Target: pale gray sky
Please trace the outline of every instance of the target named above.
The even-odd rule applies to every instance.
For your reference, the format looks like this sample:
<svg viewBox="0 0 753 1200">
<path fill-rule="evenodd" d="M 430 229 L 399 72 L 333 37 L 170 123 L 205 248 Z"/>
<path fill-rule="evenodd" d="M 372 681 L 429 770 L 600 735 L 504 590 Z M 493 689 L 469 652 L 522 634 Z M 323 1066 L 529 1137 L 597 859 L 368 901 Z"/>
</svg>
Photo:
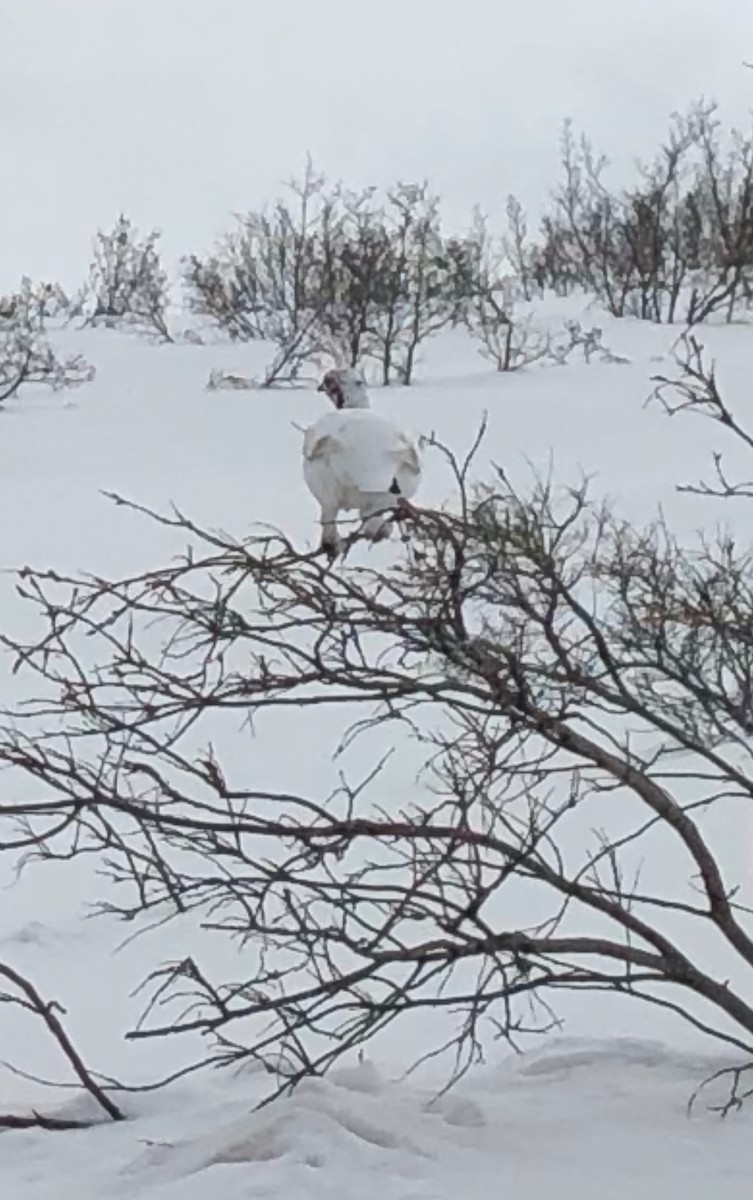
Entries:
<svg viewBox="0 0 753 1200">
<path fill-rule="evenodd" d="M 23 272 L 74 281 L 85 269 L 92 231 L 124 209 L 141 224 L 161 226 L 171 254 L 204 248 L 227 221 L 227 213 L 259 204 L 300 168 L 309 149 L 321 168 L 354 184 L 429 177 L 444 195 L 450 220 L 459 221 L 474 203 L 501 207 L 510 189 L 531 201 L 554 180 L 559 124 L 569 114 L 622 164 L 654 147 L 672 110 L 703 94 L 719 99 L 726 116 L 744 122 L 753 103 L 753 72 L 742 68 L 743 57 L 753 58 L 753 0 L 374 0 L 366 5 L 354 0 L 0 0 L 0 120 L 3 172 L 0 194 L 0 287 L 7 287 Z"/>
</svg>

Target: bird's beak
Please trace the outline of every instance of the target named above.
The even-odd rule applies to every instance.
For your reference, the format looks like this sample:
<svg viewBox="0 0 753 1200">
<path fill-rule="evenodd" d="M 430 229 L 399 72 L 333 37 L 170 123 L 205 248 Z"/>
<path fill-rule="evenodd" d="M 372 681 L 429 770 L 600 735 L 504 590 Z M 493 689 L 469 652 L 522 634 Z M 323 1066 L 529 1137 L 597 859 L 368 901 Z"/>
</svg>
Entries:
<svg viewBox="0 0 753 1200">
<path fill-rule="evenodd" d="M 318 386 L 316 390 L 318 391 L 316 392 L 325 392 L 326 390 L 324 382 L 321 382 Z"/>
</svg>

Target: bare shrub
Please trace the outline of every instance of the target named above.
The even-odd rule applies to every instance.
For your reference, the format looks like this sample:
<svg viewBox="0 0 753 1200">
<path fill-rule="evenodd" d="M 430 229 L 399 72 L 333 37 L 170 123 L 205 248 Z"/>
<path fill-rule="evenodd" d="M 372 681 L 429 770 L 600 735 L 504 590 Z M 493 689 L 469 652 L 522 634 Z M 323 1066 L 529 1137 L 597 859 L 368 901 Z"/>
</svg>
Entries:
<svg viewBox="0 0 753 1200">
<path fill-rule="evenodd" d="M 406 386 L 412 384 L 418 347 L 429 337 L 444 328 L 452 319 L 453 311 L 447 295 L 446 266 L 440 222 L 438 197 L 429 191 L 428 185 L 400 184 L 389 193 L 393 252 L 386 271 L 387 303 L 379 315 L 375 331 L 382 373 L 382 382 L 386 387 L 395 377 Z"/>
<path fill-rule="evenodd" d="M 556 1026 L 557 996 L 566 991 L 628 996 L 665 1009 L 750 1059 L 753 1054 L 753 1010 L 747 981 L 753 960 L 750 896 L 726 859 L 719 831 L 753 796 L 752 654 L 753 576 L 748 550 L 727 537 L 681 546 L 664 525 L 633 530 L 577 487 L 559 491 L 545 478 L 521 495 L 500 472 L 476 490 L 467 483 L 472 463 L 449 455 L 460 497 L 452 512 L 410 511 L 412 541 L 390 566 L 332 570 L 316 555 L 300 553 L 280 534 L 239 542 L 198 528 L 182 517 L 157 518 L 183 531 L 193 548 L 183 562 L 114 582 L 25 571 L 19 585 L 43 622 L 36 644 L 3 639 L 23 671 L 36 673 L 41 700 L 1 733 L 8 796 L 16 769 L 36 780 L 34 799 L 15 799 L 0 815 L 33 858 L 67 860 L 93 853 L 118 887 L 102 895 L 102 908 L 130 919 L 141 913 L 197 913 L 216 937 L 240 937 L 245 947 L 231 978 L 217 977 L 193 957 L 165 963 L 150 975 L 152 998 L 133 1039 L 204 1033 L 208 1061 L 261 1061 L 284 1087 L 324 1069 L 408 1013 L 445 1013 L 456 1074 L 479 1057 L 488 1038 L 518 1039 Z M 417 740 L 426 762 L 423 785 L 404 779 L 400 795 L 385 801 L 377 764 L 342 780 L 330 796 L 262 790 L 212 748 L 224 717 L 233 729 L 242 713 L 264 737 L 264 717 L 283 706 L 292 714 L 327 705 L 342 713 L 346 744 L 370 730 Z M 196 749 L 206 722 L 206 751 Z"/>
<path fill-rule="evenodd" d="M 628 357 L 614 353 L 603 343 L 603 330 L 599 327 L 584 328 L 581 322 L 572 319 L 564 321 L 564 335 L 557 338 L 552 338 L 549 349 L 549 357 L 559 365 L 563 365 L 571 359 L 572 355 L 579 351 L 587 365 L 596 357 L 603 363 L 618 364 L 626 364 L 631 361 Z"/>
<path fill-rule="evenodd" d="M 721 126 L 711 110 L 695 114 L 695 136 L 700 149 L 702 165 L 698 172 L 693 197 L 693 215 L 700 245 L 698 280 L 694 281 L 686 316 L 689 325 L 699 323 L 722 311 L 728 322 L 733 321 L 739 308 L 749 306 L 753 282 L 753 137 L 734 130 L 725 149 Z"/>
<path fill-rule="evenodd" d="M 422 344 L 449 324 L 459 322 L 473 286 L 472 244 L 461 238 L 445 238 L 442 231 L 438 196 L 432 193 L 428 184 L 400 184 L 390 189 L 383 204 L 375 203 L 373 188 L 359 195 L 342 194 L 343 209 L 339 227 L 343 241 L 328 258 L 337 265 L 329 278 L 323 311 L 335 341 L 344 344 L 351 366 L 362 360 L 376 360 L 384 387 L 396 382 L 409 387 L 414 378 L 417 354 Z"/>
<path fill-rule="evenodd" d="M 542 218 L 539 240 L 533 244 L 531 273 L 541 294 L 550 291 L 559 297 L 566 297 L 584 286 L 584 275 L 577 256 L 573 254 L 566 225 L 557 215 L 547 214 Z"/>
<path fill-rule="evenodd" d="M 5 988 L 0 991 L 0 1004 L 16 1006 L 39 1018 L 54 1040 L 73 1073 L 81 1089 L 89 1094 L 106 1119 L 113 1121 L 123 1121 L 124 1114 L 92 1072 L 88 1069 L 61 1022 L 62 1007 L 54 1001 L 45 1001 L 35 986 L 23 975 L 8 964 L 0 962 L 0 979 Z M 34 1111 L 28 1114 L 0 1113 L 0 1129 L 20 1129 L 39 1128 L 49 1131 L 58 1131 L 83 1128 L 96 1123 L 91 1120 L 63 1118 Z"/>
<path fill-rule="evenodd" d="M 48 341 L 45 328 L 46 316 L 51 309 L 57 311 L 59 300 L 57 289 L 49 285 L 34 286 L 28 278 L 24 278 L 18 292 L 3 299 L 0 305 L 0 405 L 14 396 L 24 384 L 44 384 L 56 390 L 78 386 L 94 378 L 94 368 L 79 355 L 61 358 Z"/>
<path fill-rule="evenodd" d="M 555 194 L 555 211 L 544 220 L 542 243 L 533 254 L 542 278 L 562 294 L 575 282 L 597 296 L 615 317 L 632 316 L 661 323 L 682 320 L 694 325 L 722 312 L 730 322 L 750 298 L 753 267 L 753 139 L 736 131 L 725 137 L 713 104 L 695 104 L 686 115 L 674 115 L 667 137 L 653 161 L 638 167 L 639 183 L 629 188 L 611 189 L 606 182 L 608 160 L 596 152 L 586 136 L 576 140 L 569 122 L 565 127 L 562 144 L 563 181 Z"/>
<path fill-rule="evenodd" d="M 527 218 L 524 209 L 517 197 L 510 195 L 507 201 L 506 210 L 508 230 L 504 243 L 507 258 L 519 283 L 523 299 L 528 302 L 533 300 L 535 290 L 542 291 L 541 281 L 536 279 L 537 266 L 536 261 L 536 251 L 529 238 Z"/>
<path fill-rule="evenodd" d="M 733 413 L 719 387 L 714 360 L 710 360 L 703 345 L 693 331 L 687 330 L 674 348 L 675 373 L 671 376 L 659 375 L 652 377 L 655 387 L 652 398 L 659 401 L 669 416 L 690 412 L 710 420 L 735 437 L 748 451 L 753 451 L 753 436 Z M 753 499 L 753 479 L 733 481 L 728 478 L 721 451 L 714 451 L 713 456 L 713 482 L 704 481 L 678 485 L 678 490 L 707 496 L 729 499 Z"/>
<path fill-rule="evenodd" d="M 465 306 L 465 323 L 472 337 L 479 342 L 481 355 L 491 361 L 499 372 L 514 371 L 535 363 L 546 361 L 564 366 L 578 350 L 588 364 L 596 355 L 603 362 L 624 362 L 628 360 L 611 352 L 603 343 L 603 331 L 596 326 L 585 330 L 581 322 L 570 320 L 564 322 L 564 332 L 559 333 L 543 324 L 526 300 L 531 294 L 533 275 L 531 266 L 527 288 L 518 275 L 506 274 L 511 253 L 507 238 L 497 240 L 489 235 L 486 220 L 477 213 L 469 243 L 475 247 L 474 272 Z M 521 259 L 522 247 L 514 254 L 525 271 L 530 269 Z"/>
<path fill-rule="evenodd" d="M 160 257 L 158 245 L 160 234 L 156 230 L 142 236 L 127 216 L 121 214 L 110 232 L 98 231 L 94 244 L 94 256 L 85 288 L 77 303 L 77 310 L 84 315 L 88 324 L 101 324 L 121 328 L 129 328 L 156 335 L 163 341 L 173 341 L 168 327 L 169 289 L 168 278 Z"/>
<path fill-rule="evenodd" d="M 335 360 L 354 367 L 368 357 L 378 352 L 377 328 L 390 299 L 388 284 L 393 252 L 393 246 L 384 205 L 373 187 L 356 193 L 339 187 L 336 192 L 336 203 L 329 206 L 322 221 L 321 242 L 321 323 L 327 350 Z"/>
<path fill-rule="evenodd" d="M 501 281 L 487 290 L 480 291 L 475 298 L 470 315 L 469 328 L 474 338 L 481 343 L 480 350 L 481 355 L 491 361 L 499 372 L 514 371 L 547 358 L 551 351 L 551 338 L 548 332 L 537 327 L 533 314 L 520 315 L 516 310 L 516 284 L 511 281 Z"/>
<path fill-rule="evenodd" d="M 549 333 L 537 328 L 530 310 L 522 314 L 518 306 L 525 298 L 525 291 L 518 276 L 510 273 L 509 250 L 505 239 L 495 238 L 490 234 L 486 218 L 477 210 L 466 244 L 472 248 L 468 270 L 463 281 L 467 292 L 462 309 L 465 325 L 472 337 L 480 343 L 479 353 L 494 364 L 496 370 L 501 372 L 514 371 L 546 357 L 549 349 Z"/>
<path fill-rule="evenodd" d="M 381 199 L 373 187 L 357 192 L 330 186 L 309 162 L 302 181 L 290 185 L 291 191 L 268 211 L 247 214 L 207 259 L 188 258 L 184 270 L 189 306 L 234 339 L 270 341 L 276 348 L 275 358 L 260 383 L 264 386 L 297 381 L 305 364 L 329 357 L 351 365 L 375 361 L 383 385 L 412 383 L 419 346 L 449 323 L 459 320 L 470 253 L 462 238 L 447 239 L 442 233 L 438 199 L 425 184 L 397 184 Z"/>
<path fill-rule="evenodd" d="M 269 211 L 250 213 L 238 219 L 236 229 L 225 236 L 212 255 L 204 260 L 192 255 L 183 266 L 190 310 L 209 320 L 233 340 L 258 340 L 272 343 L 276 351 L 259 384 L 264 387 L 296 381 L 305 363 L 324 349 L 321 327 L 322 298 L 320 284 L 321 250 L 320 234 L 333 200 L 324 192 L 324 180 L 309 161 L 302 179 L 288 185 L 292 203 L 287 197 L 277 201 Z"/>
</svg>

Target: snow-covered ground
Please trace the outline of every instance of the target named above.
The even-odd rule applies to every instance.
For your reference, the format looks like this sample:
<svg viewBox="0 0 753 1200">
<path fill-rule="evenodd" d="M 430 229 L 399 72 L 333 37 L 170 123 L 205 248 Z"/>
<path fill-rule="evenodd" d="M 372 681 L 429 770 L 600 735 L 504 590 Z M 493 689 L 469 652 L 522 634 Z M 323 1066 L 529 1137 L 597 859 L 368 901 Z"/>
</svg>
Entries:
<svg viewBox="0 0 753 1200">
<path fill-rule="evenodd" d="M 7 1132 L 0 1135 L 0 1197 L 18 1200 L 86 1200 L 110 1196 L 232 1200 L 242 1197 L 424 1198 L 469 1195 L 481 1200 L 511 1193 L 526 1197 L 730 1197 L 746 1196 L 753 1164 L 750 1111 L 721 1122 L 700 1103 L 689 1119 L 685 1107 L 695 1087 L 726 1060 L 667 1016 L 650 1016 L 633 1004 L 578 996 L 567 1005 L 565 1035 L 512 1060 L 501 1048 L 443 1099 L 434 1099 L 446 1076 L 441 1067 L 402 1079 L 413 1048 L 410 1029 L 368 1050 L 371 1056 L 254 1113 L 264 1082 L 252 1074 L 194 1075 L 161 1091 L 131 1094 L 123 1102 L 132 1119 L 122 1125 L 69 1133 Z M 284 392 L 211 392 L 203 387 L 212 366 L 253 375 L 259 349 L 225 344 L 158 346 L 114 331 L 65 331 L 57 339 L 97 365 L 97 381 L 77 392 L 54 395 L 29 390 L 0 413 L 0 569 L 31 565 L 114 574 L 155 565 L 182 548 L 182 538 L 110 503 L 101 491 L 115 491 L 148 506 L 175 504 L 198 521 L 242 535 L 260 522 L 280 526 L 301 546 L 317 540 L 316 509 L 300 478 L 300 428 L 317 416 L 324 402 L 311 386 Z M 686 536 L 732 511 L 674 492 L 674 484 L 707 475 L 713 449 L 727 449 L 733 472 L 738 455 L 707 422 L 667 417 L 655 405 L 644 407 L 652 374 L 669 371 L 672 331 L 590 314 L 586 319 L 605 325 L 605 342 L 631 363 L 537 367 L 506 378 L 492 373 L 462 334 L 445 336 L 427 348 L 415 388 L 373 391 L 374 406 L 462 451 L 470 445 L 484 412 L 490 420 L 477 471 L 497 461 L 524 485 L 532 468 L 553 466 L 562 483 L 587 472 L 627 518 L 643 522 L 661 505 L 673 527 Z M 200 935 L 190 921 L 116 949 L 131 929 L 85 916 L 95 883 L 84 869 L 38 868 L 13 885 L 13 864 L 0 854 L 0 959 L 30 976 L 44 996 L 65 1005 L 67 1025 L 87 1064 L 126 1081 L 150 1080 L 185 1063 L 186 1048 L 124 1042 L 122 1035 L 138 1009 L 131 991 L 162 958 L 188 952 Z M 283 787 L 327 778 L 335 730 L 292 716 L 296 725 L 254 745 L 254 768 Z M 67 1079 L 54 1047 L 28 1014 L 0 1005 L 0 1057 L 45 1078 Z M 753 425 L 753 401 L 748 384 L 753 327 L 710 330 L 722 386 L 737 414 Z M 65 1117 L 87 1111 L 86 1102 L 4 1071 L 0 1076 L 0 1111 L 19 1112 L 33 1106 Z M 0 577 L 0 609 L 4 628 L 21 633 L 30 619 L 5 572 Z M 422 500 L 428 504 L 446 501 L 449 481 L 439 459 L 428 454 Z M 730 831 L 729 849 L 749 885 L 751 869 L 738 831 Z M 20 683 L 1 665 L 2 700 L 7 703 Z M 281 749 L 288 735 L 299 748 L 293 762 Z"/>
<path fill-rule="evenodd" d="M 259 1112 L 250 1110 L 258 1094 L 253 1077 L 213 1079 L 139 1100 L 130 1106 L 136 1118 L 121 1125 L 55 1135 L 38 1132 L 4 1134 L 0 1143 L 0 1187 L 10 1200 L 179 1200 L 251 1200 L 436 1200 L 466 1196 L 482 1200 L 509 1195 L 532 1200 L 633 1200 L 637 1196 L 653 1200 L 742 1200 L 748 1193 L 753 1154 L 747 1119 L 723 1122 L 701 1111 L 688 1118 L 686 1101 L 700 1075 L 712 1068 L 711 1060 L 680 1054 L 652 1041 L 564 1039 L 540 1052 L 479 1071 L 441 1100 L 431 1090 L 397 1080 L 368 1061 L 300 1086 L 295 1095 Z M 82 1106 L 73 1104 L 63 1111 L 79 1115 Z"/>
</svg>

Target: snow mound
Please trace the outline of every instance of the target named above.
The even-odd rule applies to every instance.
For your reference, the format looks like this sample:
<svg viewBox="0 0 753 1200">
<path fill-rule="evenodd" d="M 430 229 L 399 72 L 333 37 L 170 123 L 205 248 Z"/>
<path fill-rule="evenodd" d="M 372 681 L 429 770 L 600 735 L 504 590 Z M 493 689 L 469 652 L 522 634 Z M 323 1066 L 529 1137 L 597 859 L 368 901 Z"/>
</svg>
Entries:
<svg viewBox="0 0 753 1200">
<path fill-rule="evenodd" d="M 255 1111 L 262 1083 L 249 1074 L 206 1077 L 165 1092 L 130 1098 L 130 1121 L 57 1137 L 35 1132 L 3 1138 L 4 1195 L 34 1200 L 73 1196 L 80 1200 L 100 1200 L 104 1193 L 129 1200 L 246 1200 L 250 1197 L 324 1197 L 340 1200 L 430 1200 L 467 1194 L 485 1200 L 514 1192 L 528 1199 L 628 1200 L 636 1195 L 672 1200 L 741 1200 L 753 1161 L 746 1116 L 722 1122 L 700 1105 L 689 1118 L 686 1103 L 703 1074 L 719 1068 L 720 1061 L 670 1050 L 654 1040 L 562 1038 L 532 1053 L 475 1071 L 448 1093 L 439 1095 L 428 1079 L 419 1084 L 367 1062 L 346 1067 L 324 1080 L 306 1081 L 294 1094 Z"/>
</svg>

